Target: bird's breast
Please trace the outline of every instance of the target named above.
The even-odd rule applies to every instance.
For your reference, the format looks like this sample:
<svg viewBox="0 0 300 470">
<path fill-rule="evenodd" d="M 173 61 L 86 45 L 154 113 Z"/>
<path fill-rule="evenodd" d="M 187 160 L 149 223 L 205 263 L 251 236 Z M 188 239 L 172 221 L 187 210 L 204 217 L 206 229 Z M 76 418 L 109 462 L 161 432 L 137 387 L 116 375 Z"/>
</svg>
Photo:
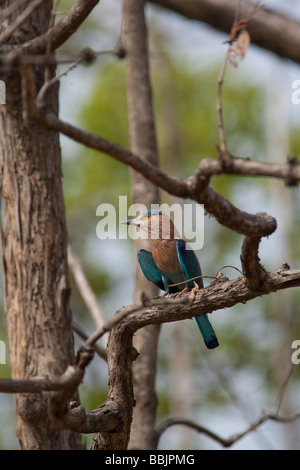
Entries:
<svg viewBox="0 0 300 470">
<path fill-rule="evenodd" d="M 169 274 L 167 273 L 174 273 L 182 270 L 178 259 L 176 247 L 176 239 L 172 240 L 152 240 L 152 255 L 156 265 L 161 273 Z"/>
</svg>

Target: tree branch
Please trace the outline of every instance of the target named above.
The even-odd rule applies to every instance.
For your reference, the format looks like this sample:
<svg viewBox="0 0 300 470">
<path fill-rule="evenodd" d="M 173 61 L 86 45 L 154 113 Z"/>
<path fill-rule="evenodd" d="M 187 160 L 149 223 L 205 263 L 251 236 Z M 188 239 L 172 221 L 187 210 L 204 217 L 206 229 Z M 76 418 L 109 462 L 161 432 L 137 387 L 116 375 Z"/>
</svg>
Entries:
<svg viewBox="0 0 300 470">
<path fill-rule="evenodd" d="M 175 178 L 168 175 L 152 164 L 119 145 L 112 143 L 94 134 L 86 132 L 72 125 L 62 121 L 52 114 L 44 114 L 42 110 L 37 108 L 33 98 L 31 75 L 27 70 L 23 73 L 24 85 L 29 91 L 24 92 L 25 100 L 24 99 L 25 116 L 39 124 L 60 132 L 78 142 L 105 153 L 126 164 L 140 173 L 153 183 L 171 194 L 185 198 L 190 198 L 205 205 L 206 211 L 212 215 L 223 225 L 241 234 L 254 237 L 268 236 L 276 230 L 277 224 L 276 220 L 272 217 L 262 213 L 252 215 L 240 210 L 208 186 L 209 178 L 211 174 L 220 174 L 224 171 L 222 162 L 214 159 L 204 159 L 200 164 L 194 177 L 183 179 Z M 265 171 L 267 176 L 273 174 L 286 180 L 287 178 L 294 183 L 300 179 L 300 165 L 293 159 L 291 165 L 275 165 L 237 158 L 231 158 L 230 171 L 228 167 L 224 172 L 232 174 L 246 174 L 249 166 L 251 175 L 255 173 L 262 175 Z M 26 68 L 22 66 L 21 71 Z"/>
<path fill-rule="evenodd" d="M 54 51 L 69 39 L 77 30 L 93 9 L 99 2 L 99 0 L 77 0 L 77 2 L 70 8 L 66 14 L 60 21 L 44 34 L 16 47 L 11 45 L 6 47 L 1 47 L 1 52 L 7 52 L 11 51 L 12 54 L 44 54 L 49 46 L 49 52 Z"/>
<path fill-rule="evenodd" d="M 85 274 L 82 264 L 80 260 L 72 248 L 69 243 L 68 248 L 68 263 L 69 267 L 73 274 L 76 284 L 81 295 L 94 321 L 96 328 L 101 328 L 105 323 L 105 317 L 103 312 L 100 306 L 97 298 Z M 102 338 L 106 346 L 108 339 L 106 334 Z"/>
<path fill-rule="evenodd" d="M 119 418 L 119 432 L 112 435 L 108 433 L 104 442 L 106 449 L 125 449 L 127 444 L 126 434 L 127 420 L 131 415 L 130 407 L 133 403 L 131 365 L 137 356 L 132 347 L 132 337 L 137 330 L 147 325 L 175 321 L 206 313 L 232 306 L 238 303 L 244 303 L 263 294 L 267 294 L 282 289 L 293 286 L 300 286 L 300 271 L 291 271 L 285 266 L 278 271 L 269 273 L 264 283 L 259 290 L 255 291 L 249 288 L 245 278 L 241 277 L 232 281 L 219 274 L 216 280 L 212 282 L 210 286 L 199 291 L 192 305 L 188 302 L 189 294 L 184 294 L 181 299 L 171 299 L 159 298 L 147 300 L 143 299 L 143 305 L 134 305 L 120 309 L 115 315 L 112 320 L 115 324 L 111 331 L 111 335 L 108 347 L 108 359 L 111 386 L 108 399 L 102 407 L 102 411 L 111 406 L 111 399 L 118 406 L 121 414 Z M 254 429 L 267 418 L 263 417 L 251 426 L 247 432 Z M 283 420 L 283 419 L 270 414 L 269 419 Z M 125 421 L 125 425 L 120 425 L 120 417 Z M 102 446 L 98 441 L 97 448 Z M 247 433 L 243 432 L 239 438 Z M 118 416 L 117 411 L 113 416 Z M 95 410 L 95 418 L 98 416 Z M 63 421 L 67 423 L 68 419 Z M 232 443 L 227 441 L 228 445 Z"/>
<path fill-rule="evenodd" d="M 60 132 L 78 142 L 107 154 L 119 161 L 128 165 L 133 168 L 162 189 L 176 196 L 184 198 L 190 198 L 205 205 L 205 209 L 219 221 L 223 225 L 241 234 L 252 236 L 267 236 L 274 232 L 277 226 L 276 220 L 272 217 L 267 215 L 252 215 L 240 210 L 223 197 L 217 193 L 210 187 L 206 187 L 203 192 L 198 193 L 199 187 L 199 181 L 202 175 L 201 163 L 195 176 L 184 179 L 176 178 L 168 175 L 158 168 L 147 162 L 128 150 L 116 144 L 110 142 L 94 134 L 86 132 L 72 125 L 60 120 L 53 115 L 48 114 L 47 116 L 41 115 L 37 118 L 37 122 L 47 127 Z M 215 172 L 215 160 L 211 159 L 212 171 Z M 208 174 L 208 159 L 206 159 L 206 177 Z"/>
<path fill-rule="evenodd" d="M 287 186 L 296 186 L 300 180 L 300 164 L 295 156 L 292 155 L 288 157 L 288 164 L 283 164 L 271 163 L 253 160 L 249 158 L 243 158 L 235 157 L 231 159 L 230 168 L 225 169 L 221 162 L 217 159 L 204 158 L 199 164 L 197 172 L 197 178 L 204 177 L 210 177 L 215 175 L 226 174 L 252 176 L 270 177 L 283 180 Z"/>
<path fill-rule="evenodd" d="M 261 8 L 249 22 L 248 31 L 251 37 L 251 42 L 262 48 L 274 53 L 279 56 L 300 63 L 300 57 L 299 53 L 300 45 L 300 39 L 299 34 L 300 22 L 281 13 L 263 8 Z M 226 33 L 230 32 L 236 13 L 237 0 L 228 0 L 225 2 L 222 0 L 184 0 L 150 0 L 150 2 L 176 12 L 188 18 L 206 23 L 215 28 Z M 240 18 L 250 17 L 253 12 L 253 3 L 248 1 L 243 1 L 240 8 Z"/>
<path fill-rule="evenodd" d="M 243 273 L 247 280 L 248 285 L 250 289 L 258 289 L 263 282 L 268 273 L 265 270 L 261 265 L 258 253 L 259 244 L 261 240 L 261 237 L 245 237 L 243 241 L 241 253 L 241 258 Z"/>
<path fill-rule="evenodd" d="M 188 427 L 194 430 L 199 433 L 203 434 L 217 442 L 226 448 L 230 447 L 241 439 L 255 430 L 265 422 L 269 420 L 285 423 L 294 421 L 300 418 L 300 413 L 296 413 L 289 416 L 279 416 L 273 413 L 263 412 L 261 416 L 257 418 L 257 420 L 250 424 L 243 432 L 237 433 L 232 436 L 228 438 L 223 438 L 209 429 L 194 422 L 193 421 L 181 418 L 171 418 L 167 419 L 157 427 L 156 432 L 157 442 L 164 432 L 172 426 L 177 425 L 183 425 Z"/>
<path fill-rule="evenodd" d="M 300 271 L 290 270 L 286 265 L 277 271 L 268 273 L 260 289 L 255 291 L 249 288 L 246 280 L 243 276 L 231 281 L 221 274 L 207 287 L 200 290 L 190 306 L 189 299 L 189 293 L 183 294 L 180 299 L 172 299 L 161 297 L 153 299 L 142 299 L 142 303 L 124 307 L 117 311 L 112 319 L 90 336 L 78 353 L 74 366 L 70 366 L 59 380 L 50 382 L 43 380 L 12 380 L 4 379 L 0 380 L 0 391 L 7 393 L 18 393 L 39 392 L 47 390 L 52 390 L 49 401 L 49 413 L 53 422 L 61 428 L 85 433 L 110 431 L 118 427 L 119 431 L 114 437 L 110 435 L 112 449 L 125 448 L 127 440 L 126 433 L 122 432 L 123 421 L 127 419 L 126 410 L 133 406 L 131 367 L 138 354 L 132 347 L 132 337 L 137 330 L 147 325 L 182 320 L 201 314 L 208 313 L 240 303 L 244 303 L 259 296 L 290 287 L 300 286 Z M 88 413 L 80 406 L 71 400 L 83 378 L 85 368 L 88 364 L 92 357 L 94 343 L 107 331 L 112 331 L 108 347 L 108 363 L 110 371 L 111 389 L 107 401 L 96 410 Z M 284 420 L 277 417 L 270 415 L 270 419 Z"/>
<path fill-rule="evenodd" d="M 221 437 L 207 428 L 200 425 L 190 420 L 179 418 L 169 418 L 162 422 L 155 430 L 156 438 L 156 443 L 158 444 L 160 438 L 164 432 L 172 426 L 177 425 L 183 425 L 188 427 L 213 439 L 224 447 L 229 447 L 231 446 L 251 432 L 255 430 L 267 420 L 272 420 L 285 423 L 294 421 L 300 417 L 300 413 L 296 413 L 288 416 L 280 416 L 279 413 L 280 406 L 282 402 L 285 391 L 293 373 L 295 365 L 291 364 L 287 374 L 283 381 L 279 391 L 276 408 L 275 412 L 267 412 L 263 411 L 261 415 L 243 431 L 232 436 L 226 439 Z"/>
</svg>

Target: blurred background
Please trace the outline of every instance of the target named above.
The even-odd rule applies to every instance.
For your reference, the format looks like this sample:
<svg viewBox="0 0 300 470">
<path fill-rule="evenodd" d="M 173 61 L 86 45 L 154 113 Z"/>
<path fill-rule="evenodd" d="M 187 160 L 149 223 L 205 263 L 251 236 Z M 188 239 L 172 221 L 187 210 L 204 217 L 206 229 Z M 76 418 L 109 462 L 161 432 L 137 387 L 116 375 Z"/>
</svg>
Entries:
<svg viewBox="0 0 300 470">
<path fill-rule="evenodd" d="M 162 325 L 158 355 L 157 392 L 159 401 L 157 423 L 170 416 L 179 416 L 191 419 L 225 438 L 243 430 L 260 415 L 262 410 L 274 410 L 280 388 L 291 366 L 292 341 L 300 338 L 299 289 L 290 289 L 222 311 L 217 311 L 210 317 L 221 346 L 212 352 L 206 349 L 193 320 Z M 216 105 L 217 80 L 227 49 L 226 36 L 201 23 L 191 21 L 149 4 L 147 12 L 151 69 L 161 168 L 174 176 L 183 177 L 193 175 L 202 157 L 217 158 L 218 135 Z M 131 205 L 128 168 L 109 157 L 75 143 L 62 136 L 63 176 L 68 228 L 70 243 L 81 260 L 107 319 L 120 307 L 132 303 L 135 271 L 135 257 L 132 241 L 115 239 L 98 240 L 96 208 L 103 203 L 113 204 L 118 212 L 119 195 L 127 196 Z M 223 106 L 225 129 L 229 151 L 237 156 L 270 162 L 285 163 L 288 154 L 300 155 L 300 105 L 292 104 L 292 82 L 300 78 L 300 67 L 251 45 L 244 60 L 236 69 L 228 65 L 223 88 Z M 124 62 L 110 55 L 101 55 L 93 65 L 77 67 L 60 81 L 60 117 L 116 143 L 129 147 Z M 213 187 L 241 209 L 252 213 L 264 211 L 277 218 L 278 228 L 270 238 L 261 241 L 260 259 L 267 270 L 277 270 L 285 261 L 294 269 L 300 269 L 299 224 L 300 197 L 298 188 L 286 188 L 283 182 L 264 178 L 220 176 L 212 178 Z M 77 55 L 87 46 L 99 52 L 114 49 L 119 42 L 122 28 L 121 0 L 102 0 L 82 27 L 58 53 L 62 55 Z M 204 275 L 213 276 L 224 264 L 239 267 L 242 237 L 221 226 L 212 218 L 205 216 L 205 244 L 198 254 Z M 300 420 L 287 425 L 269 421 L 234 445 L 231 449 L 300 449 Z M 101 358 L 96 357 L 88 369 L 80 393 L 83 405 L 90 411 L 107 398 L 107 365 Z M 169 429 L 160 439 L 159 449 L 223 449 L 216 442 L 180 426 Z M 19 449 L 15 433 L 13 396 L 1 394 L 0 399 L 0 449 Z M 71 302 L 74 319 L 89 334 L 96 328 L 71 276 L 72 288 Z M 281 410 L 284 415 L 300 411 L 299 366 L 295 366 L 292 378 L 285 392 Z M 265 0 L 264 5 L 300 19 L 300 4 L 293 0 Z M 186 203 L 161 191 L 161 202 Z M 2 306 L 0 339 L 6 341 L 4 306 Z M 6 365 L 0 364 L 0 377 L 9 377 L 9 357 Z M 226 268 L 223 274 L 232 279 L 240 275 L 234 269 Z M 60 2 L 59 10 L 68 9 L 74 2 L 66 0 Z M 75 335 L 76 350 L 82 341 Z M 83 438 L 89 446 L 92 435 Z"/>
</svg>

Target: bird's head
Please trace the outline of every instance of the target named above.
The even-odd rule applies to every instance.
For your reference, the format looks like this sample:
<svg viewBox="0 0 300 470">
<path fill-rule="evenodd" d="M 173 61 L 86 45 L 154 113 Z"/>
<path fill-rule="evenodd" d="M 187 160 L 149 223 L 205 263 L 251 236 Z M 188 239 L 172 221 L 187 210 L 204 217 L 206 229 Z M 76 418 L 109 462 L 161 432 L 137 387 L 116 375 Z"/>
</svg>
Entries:
<svg viewBox="0 0 300 470">
<path fill-rule="evenodd" d="M 148 234 L 149 238 L 154 239 L 173 239 L 175 234 L 175 230 L 174 225 L 170 218 L 166 214 L 159 210 L 147 210 L 135 218 L 121 222 L 122 223 L 139 227 L 144 232 Z M 177 236 L 174 238 L 180 238 Z"/>
</svg>

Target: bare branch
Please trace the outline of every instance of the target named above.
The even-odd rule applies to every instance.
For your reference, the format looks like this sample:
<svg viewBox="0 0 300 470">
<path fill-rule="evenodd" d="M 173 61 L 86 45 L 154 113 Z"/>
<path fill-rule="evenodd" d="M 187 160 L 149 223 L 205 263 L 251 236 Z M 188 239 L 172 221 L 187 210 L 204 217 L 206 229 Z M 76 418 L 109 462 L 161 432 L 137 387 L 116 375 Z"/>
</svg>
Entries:
<svg viewBox="0 0 300 470">
<path fill-rule="evenodd" d="M 266 295 L 287 288 L 300 286 L 300 270 L 290 270 L 288 266 L 284 265 L 278 271 L 268 272 L 266 277 L 259 291 L 251 290 L 247 284 L 247 280 L 242 276 L 231 281 L 221 274 L 218 274 L 217 279 L 212 281 L 209 286 L 199 290 L 192 305 L 184 301 L 189 298 L 189 293 L 183 294 L 181 300 L 183 302 L 167 304 L 155 300 L 151 306 L 132 314 L 126 315 L 120 325 L 130 331 L 140 328 L 148 324 L 155 323 L 170 322 L 193 317 L 194 316 L 200 314 L 210 313 L 217 310 L 231 307 L 239 303 L 244 303 L 262 295 Z M 122 309 L 118 312 L 122 313 Z"/>
<path fill-rule="evenodd" d="M 292 415 L 288 416 L 279 416 L 273 413 L 263 412 L 261 416 L 257 418 L 257 420 L 252 423 L 243 431 L 232 436 L 228 438 L 223 438 L 205 427 L 197 424 L 190 420 L 182 418 L 171 418 L 167 419 L 158 426 L 156 430 L 156 434 L 157 442 L 164 432 L 172 426 L 177 425 L 183 425 L 188 427 L 194 430 L 199 433 L 203 434 L 217 442 L 226 448 L 230 447 L 241 439 L 255 430 L 264 423 L 269 420 L 285 423 L 291 422 L 296 420 L 300 418 L 300 413 L 296 413 Z"/>
<path fill-rule="evenodd" d="M 205 159 L 199 166 L 196 174 L 193 178 L 179 179 L 168 175 L 155 166 L 126 149 L 91 133 L 86 132 L 60 120 L 53 114 L 43 114 L 42 110 L 37 109 L 31 93 L 24 92 L 25 99 L 24 103 L 26 117 L 32 119 L 37 123 L 64 134 L 76 141 L 107 154 L 135 169 L 156 185 L 174 195 L 185 198 L 190 198 L 205 205 L 206 211 L 213 215 L 221 224 L 239 233 L 254 237 L 261 236 L 267 236 L 274 232 L 277 226 L 276 220 L 272 217 L 262 213 L 252 215 L 240 210 L 208 186 L 203 184 L 201 178 L 206 177 L 211 173 L 222 173 L 223 164 L 219 160 L 219 167 L 214 160 Z M 33 76 L 27 70 L 24 74 L 24 86 L 31 90 L 33 86 Z M 240 172 L 243 167 L 241 161 L 247 162 L 247 160 L 233 158 L 230 167 L 234 168 L 237 159 Z M 281 171 L 290 176 L 290 168 L 286 169 L 282 164 Z M 299 171 L 299 165 L 294 163 L 292 168 Z M 256 162 L 256 168 L 259 167 L 259 162 Z M 203 192 L 198 193 L 201 187 Z"/>
<path fill-rule="evenodd" d="M 68 248 L 68 263 L 71 270 L 73 274 L 76 284 L 81 295 L 94 321 L 95 325 L 97 329 L 103 327 L 106 321 L 105 316 L 100 306 L 97 298 L 87 278 L 80 260 L 72 248 L 69 243 Z M 102 338 L 106 346 L 108 339 L 108 337 L 106 333 Z"/>
<path fill-rule="evenodd" d="M 242 234 L 253 236 L 267 236 L 274 232 L 277 226 L 276 221 L 273 217 L 266 215 L 252 215 L 240 210 L 208 186 L 200 195 L 197 190 L 199 187 L 197 183 L 199 176 L 199 170 L 195 177 L 184 179 L 177 178 L 170 176 L 126 149 L 91 133 L 86 132 L 72 125 L 58 119 L 56 116 L 48 114 L 47 116 L 39 116 L 38 123 L 60 132 L 78 142 L 105 153 L 137 170 L 144 176 L 158 186 L 171 194 L 185 198 L 190 198 L 205 205 L 206 210 L 211 214 L 223 225 Z M 215 160 L 212 160 L 212 167 L 214 167 Z"/>
<path fill-rule="evenodd" d="M 295 364 L 293 363 L 292 362 L 283 381 L 279 391 L 278 397 L 276 403 L 276 409 L 275 414 L 278 415 L 280 410 L 281 405 L 284 397 L 284 394 L 290 381 L 293 374 L 295 368 Z"/>
<path fill-rule="evenodd" d="M 88 338 L 79 352 L 74 366 L 70 366 L 58 381 L 49 382 L 42 380 L 20 381 L 0 380 L 0 391 L 15 393 L 55 390 L 51 395 L 49 402 L 49 413 L 54 423 L 61 428 L 74 430 L 78 432 L 108 432 L 120 424 L 120 413 L 124 417 L 124 408 L 129 409 L 132 391 L 131 372 L 131 363 L 136 359 L 136 353 L 132 348 L 132 338 L 135 331 L 147 325 L 175 321 L 233 306 L 237 303 L 243 303 L 262 294 L 267 294 L 278 290 L 300 285 L 300 271 L 291 271 L 285 266 L 278 271 L 269 273 L 259 292 L 250 290 L 244 277 L 233 280 L 229 280 L 221 274 L 206 288 L 199 290 L 191 306 L 188 301 L 189 294 L 184 294 L 180 300 L 160 298 L 156 299 L 144 299 L 143 303 L 121 308 L 110 321 Z M 87 413 L 82 407 L 70 402 L 82 380 L 85 368 L 91 359 L 95 342 L 109 329 L 113 335 L 113 339 L 110 343 L 111 352 L 108 356 L 109 368 L 114 371 L 110 377 L 112 388 L 113 404 L 110 398 L 97 410 Z M 264 416 L 250 426 L 248 431 L 237 435 L 239 439 L 268 419 Z M 267 418 L 285 422 L 294 418 L 283 418 L 270 414 Z M 234 440 L 226 440 L 229 446 Z M 122 404 L 126 397 L 127 404 Z M 124 386 L 128 393 L 124 394 Z"/>
<path fill-rule="evenodd" d="M 261 266 L 260 261 L 258 254 L 258 250 L 261 237 L 245 237 L 243 241 L 241 253 L 241 259 L 243 271 L 244 276 L 246 277 L 249 288 L 255 290 L 259 289 L 263 282 L 265 277 L 267 277 L 267 273 L 263 267 Z"/>
<path fill-rule="evenodd" d="M 51 381 L 43 379 L 0 379 L 0 393 L 38 393 L 44 391 L 62 390 L 69 386 L 70 383 L 73 383 L 73 378 L 67 377 L 69 378 L 60 379 L 56 381 L 51 380 Z"/>
<path fill-rule="evenodd" d="M 219 148 L 220 158 L 224 161 L 231 159 L 227 149 L 225 134 L 224 127 L 223 117 L 222 96 L 222 87 L 224 79 L 226 69 L 227 61 L 227 54 L 223 63 L 217 83 L 218 87 L 217 100 L 217 112 L 218 118 L 219 140 Z"/>
<path fill-rule="evenodd" d="M 206 158 L 200 161 L 198 168 L 196 177 L 210 177 L 214 175 L 218 175 L 223 173 L 235 175 L 270 177 L 283 180 L 288 186 L 294 186 L 298 184 L 300 180 L 300 164 L 295 156 L 290 156 L 288 159 L 288 164 L 278 164 L 252 160 L 249 158 L 244 158 L 234 157 L 230 163 L 230 167 L 224 169 L 222 162 L 216 159 L 210 159 Z"/>
<path fill-rule="evenodd" d="M 72 328 L 74 332 L 76 332 L 79 337 L 86 341 L 89 337 L 89 336 L 77 323 L 73 321 L 72 324 Z M 107 354 L 104 348 L 103 348 L 96 344 L 93 345 L 94 349 L 98 356 L 107 361 Z"/>
<path fill-rule="evenodd" d="M 243 0 L 239 13 L 242 18 L 250 18 L 248 30 L 251 37 L 251 41 L 258 46 L 300 64 L 300 58 L 299 54 L 300 44 L 299 32 L 300 24 L 297 20 L 281 13 L 264 8 L 253 9 L 253 2 Z M 217 29 L 224 32 L 229 33 L 231 29 L 236 13 L 236 0 L 195 0 L 154 0 L 149 0 L 154 4 L 167 8 L 193 20 L 204 22 Z M 255 17 L 251 17 L 255 10 Z"/>
<path fill-rule="evenodd" d="M 300 418 L 300 413 L 295 413 L 288 416 L 279 416 L 279 410 L 288 384 L 292 376 L 295 365 L 292 363 L 284 379 L 279 391 L 275 412 L 267 412 L 263 411 L 261 415 L 243 431 L 228 438 L 223 438 L 209 429 L 189 420 L 181 418 L 169 418 L 162 422 L 155 430 L 156 438 L 156 444 L 158 444 L 160 438 L 164 432 L 174 425 L 184 425 L 194 430 L 199 433 L 203 434 L 217 442 L 226 448 L 231 446 L 241 439 L 255 430 L 265 422 L 269 420 L 285 423 L 294 421 Z"/>
</svg>

